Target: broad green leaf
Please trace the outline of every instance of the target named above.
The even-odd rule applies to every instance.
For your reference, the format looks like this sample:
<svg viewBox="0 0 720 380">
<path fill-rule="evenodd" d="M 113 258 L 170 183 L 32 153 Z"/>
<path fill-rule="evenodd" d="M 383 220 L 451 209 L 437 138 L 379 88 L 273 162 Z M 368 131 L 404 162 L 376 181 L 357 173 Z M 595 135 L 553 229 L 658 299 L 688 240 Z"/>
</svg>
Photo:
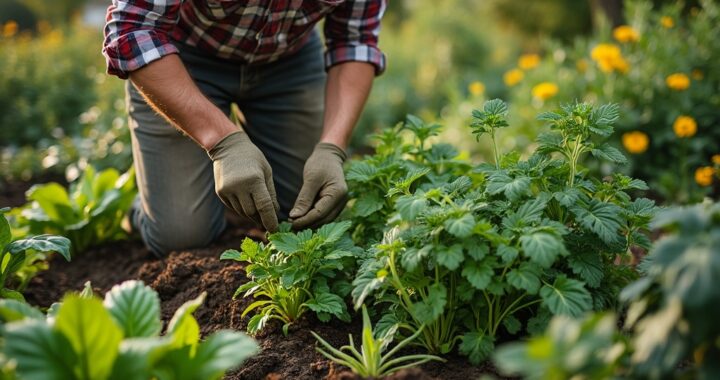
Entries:
<svg viewBox="0 0 720 380">
<path fill-rule="evenodd" d="M 19 292 L 18 291 L 6 288 L 2 288 L 1 290 L 0 288 L 0 299 L 9 299 L 16 300 L 21 302 L 25 302 L 24 296 Z"/>
<path fill-rule="evenodd" d="M 36 185 L 29 189 L 26 195 L 28 200 L 36 201 L 45 214 L 53 221 L 65 223 L 74 223 L 78 220 L 74 211 L 66 189 L 62 186 L 56 183 L 47 183 L 49 184 Z"/>
<path fill-rule="evenodd" d="M 197 321 L 192 315 L 198 307 L 202 305 L 206 297 L 206 292 L 202 292 L 197 298 L 186 302 L 179 308 L 176 311 L 169 323 L 166 335 L 172 336 L 175 343 L 175 347 L 190 346 L 192 352 L 196 347 L 200 338 L 200 329 Z"/>
<path fill-rule="evenodd" d="M 568 208 L 575 205 L 582 194 L 577 188 L 567 188 L 562 191 L 554 193 L 554 198 L 563 206 Z"/>
<path fill-rule="evenodd" d="M 475 218 L 470 214 L 468 213 L 457 219 L 448 219 L 444 224 L 447 231 L 451 234 L 459 238 L 465 238 L 471 235 L 475 224 Z"/>
<path fill-rule="evenodd" d="M 436 283 L 428 287 L 428 294 L 426 299 L 413 304 L 412 311 L 413 316 L 421 323 L 429 323 L 434 321 L 444 312 L 447 301 L 447 289 L 440 283 Z"/>
<path fill-rule="evenodd" d="M 591 150 L 591 154 L 597 158 L 619 164 L 623 164 L 627 163 L 627 159 L 618 149 L 611 146 L 607 144 L 603 144 L 603 145 Z"/>
<path fill-rule="evenodd" d="M 566 252 L 562 239 L 558 236 L 545 232 L 541 231 L 521 236 L 520 241 L 524 255 L 529 258 L 533 262 L 543 267 L 548 268 L 553 264 L 558 256 Z"/>
<path fill-rule="evenodd" d="M 509 263 L 516 259 L 519 254 L 519 252 L 517 248 L 503 244 L 499 245 L 496 253 L 502 258 L 503 263 Z"/>
<path fill-rule="evenodd" d="M 76 371 L 80 369 L 80 362 L 70 342 L 61 332 L 54 329 L 43 320 L 28 319 L 23 321 L 6 324 L 4 334 L 4 347 L 3 351 L 7 358 L 16 361 L 17 365 L 16 371 L 20 378 L 28 380 L 57 380 L 80 379 L 87 380 L 102 379 L 98 377 L 79 377 Z"/>
<path fill-rule="evenodd" d="M 230 249 L 223 252 L 220 257 L 220 260 L 229 260 L 242 261 L 241 258 L 241 254 L 238 250 Z"/>
<path fill-rule="evenodd" d="M 488 180 L 487 189 L 488 192 L 493 195 L 502 193 L 511 201 L 515 201 L 525 195 L 528 195 L 530 191 L 530 178 L 525 176 L 521 176 L 513 178 L 502 172 L 496 172 L 491 174 Z"/>
<path fill-rule="evenodd" d="M 4 267 L 2 272 L 4 276 L 8 276 L 16 272 L 22 268 L 25 264 L 26 254 L 24 250 L 19 251 L 10 254 Z"/>
<path fill-rule="evenodd" d="M 558 276 L 552 285 L 546 283 L 540 290 L 540 295 L 543 300 L 543 304 L 554 314 L 566 314 L 572 316 L 578 316 L 592 308 L 592 298 L 582 282 L 562 276 Z"/>
<path fill-rule="evenodd" d="M 271 319 L 269 314 L 262 313 L 254 315 L 248 322 L 247 328 L 248 334 L 255 334 L 260 331 L 263 330 L 267 323 Z"/>
<path fill-rule="evenodd" d="M 364 302 L 366 298 L 376 290 L 381 287 L 385 280 L 387 275 L 387 271 L 383 262 L 376 260 L 367 260 L 361 267 L 352 283 L 353 289 L 351 293 L 355 310 L 359 309 Z"/>
<path fill-rule="evenodd" d="M 486 257 L 490 251 L 490 247 L 486 243 L 482 242 L 475 241 L 471 241 L 465 240 L 465 249 L 469 257 L 479 261 Z"/>
<path fill-rule="evenodd" d="M 374 178 L 378 171 L 378 169 L 369 163 L 365 161 L 350 161 L 349 167 L 347 171 L 346 178 L 349 181 L 353 181 L 361 183 L 367 182 Z"/>
<path fill-rule="evenodd" d="M 4 252 L 4 248 L 7 244 L 11 242 L 12 237 L 11 235 L 11 231 L 9 223 L 3 212 L 0 212 L 2 215 L 0 218 L 0 253 Z"/>
<path fill-rule="evenodd" d="M 520 331 L 522 327 L 522 323 L 515 317 L 512 315 L 508 315 L 503 319 L 502 323 L 506 330 L 511 334 L 516 334 Z"/>
<path fill-rule="evenodd" d="M 622 221 L 622 209 L 614 204 L 606 203 L 593 198 L 588 205 L 580 204 L 571 207 L 570 210 L 575 216 L 577 221 L 585 228 L 591 231 L 607 244 L 613 244 L 618 242 L 622 237 L 619 232 Z"/>
<path fill-rule="evenodd" d="M 398 198 L 396 202 L 396 209 L 400 215 L 403 219 L 409 221 L 413 220 L 421 213 L 427 208 L 427 201 L 422 193 L 411 196 L 406 195 Z"/>
<path fill-rule="evenodd" d="M 247 359 L 259 352 L 259 346 L 253 339 L 241 333 L 229 330 L 220 330 L 209 336 L 205 341 L 201 343 L 194 358 L 192 358 L 194 370 L 192 378 L 213 380 L 221 378 L 226 371 L 238 367 Z"/>
<path fill-rule="evenodd" d="M 476 289 L 483 290 L 487 287 L 491 280 L 494 273 L 491 263 L 487 260 L 483 260 L 482 262 L 470 261 L 463 265 L 463 269 L 461 275 L 467 279 Z"/>
<path fill-rule="evenodd" d="M 459 349 L 461 354 L 468 356 L 471 363 L 476 365 L 479 364 L 490 356 L 494 348 L 494 338 L 488 335 L 480 332 L 470 332 L 463 335 Z"/>
<path fill-rule="evenodd" d="M 537 294 L 540 287 L 540 269 L 535 265 L 526 262 L 521 264 L 518 268 L 513 269 L 507 273 L 507 280 L 509 284 L 517 289 L 526 291 L 530 294 Z"/>
<path fill-rule="evenodd" d="M 418 249 L 414 247 L 410 247 L 403 251 L 400 259 L 402 266 L 408 271 L 414 271 L 420 264 L 430 253 L 434 249 L 433 245 L 429 244 Z"/>
<path fill-rule="evenodd" d="M 571 254 L 568 258 L 568 264 L 574 273 L 580 276 L 581 279 L 591 287 L 594 288 L 599 286 L 604 275 L 602 262 L 599 253 L 591 250 L 584 250 Z"/>
<path fill-rule="evenodd" d="M 546 194 L 541 194 L 531 200 L 527 201 L 520 206 L 515 214 L 515 217 L 522 219 L 525 225 L 532 223 L 538 222 L 542 217 L 544 211 L 547 205 L 548 198 Z"/>
<path fill-rule="evenodd" d="M 340 319 L 346 319 L 345 315 L 347 312 L 344 300 L 339 296 L 335 294 L 326 292 L 317 294 L 311 299 L 305 303 L 307 307 L 317 313 L 326 313 L 331 314 Z"/>
<path fill-rule="evenodd" d="M 284 253 L 289 254 L 295 253 L 301 251 L 303 248 L 303 243 L 298 235 L 294 233 L 276 233 L 269 236 L 269 240 L 272 244 L 275 249 Z"/>
<path fill-rule="evenodd" d="M 342 221 L 344 222 L 329 223 L 324 225 L 317 230 L 316 234 L 324 240 L 325 244 L 331 244 L 339 240 L 342 236 L 352 225 L 350 221 Z"/>
<path fill-rule="evenodd" d="M 151 371 L 158 360 L 167 352 L 172 348 L 172 339 L 168 336 L 162 337 L 140 338 L 134 338 L 126 339 L 121 343 L 118 355 L 114 363 L 112 371 L 109 380 L 146 379 L 153 378 Z"/>
<path fill-rule="evenodd" d="M 160 300 L 158 294 L 152 289 L 140 281 L 126 281 L 119 285 L 115 285 L 105 296 L 104 305 L 110 313 L 114 320 L 124 331 L 125 338 L 136 337 L 147 337 L 156 336 L 161 332 L 162 324 L 160 317 Z"/>
<path fill-rule="evenodd" d="M 45 318 L 44 314 L 37 309 L 31 306 L 25 302 L 13 299 L 0 299 L 0 320 L 6 323 L 28 319 L 44 320 Z"/>
<path fill-rule="evenodd" d="M 385 204 L 385 200 L 381 197 L 374 193 L 366 193 L 360 195 L 358 199 L 354 203 L 352 208 L 355 215 L 361 217 L 366 217 L 383 208 Z"/>
<path fill-rule="evenodd" d="M 13 254 L 31 249 L 41 252 L 56 252 L 60 254 L 68 261 L 70 261 L 70 241 L 64 237 L 52 235 L 38 235 L 15 241 L 11 243 L 6 247 L 7 251 Z"/>
<path fill-rule="evenodd" d="M 455 244 L 451 246 L 439 246 L 435 247 L 435 255 L 437 263 L 451 270 L 457 269 L 464 260 L 463 249 L 461 244 Z"/>
<path fill-rule="evenodd" d="M 118 353 L 120 343 L 122 339 L 122 331 L 115 323 L 108 312 L 103 306 L 101 301 L 97 299 L 83 299 L 76 295 L 70 294 L 64 298 L 55 320 L 55 329 L 67 337 L 71 347 L 77 355 L 79 363 L 76 369 L 76 376 L 81 379 L 104 379 L 108 377 L 112 369 L 113 363 Z"/>
</svg>

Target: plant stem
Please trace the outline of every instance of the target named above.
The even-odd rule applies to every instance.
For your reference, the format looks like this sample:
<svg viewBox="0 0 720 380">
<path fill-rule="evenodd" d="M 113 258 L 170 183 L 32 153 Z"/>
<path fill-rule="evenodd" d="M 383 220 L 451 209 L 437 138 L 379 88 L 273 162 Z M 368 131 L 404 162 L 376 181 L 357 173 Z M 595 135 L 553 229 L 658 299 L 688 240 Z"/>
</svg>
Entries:
<svg viewBox="0 0 720 380">
<path fill-rule="evenodd" d="M 499 170 L 500 168 L 500 162 L 499 157 L 496 140 L 495 137 L 495 129 L 491 127 L 491 137 L 493 148 L 494 157 L 496 165 L 496 169 Z"/>
</svg>

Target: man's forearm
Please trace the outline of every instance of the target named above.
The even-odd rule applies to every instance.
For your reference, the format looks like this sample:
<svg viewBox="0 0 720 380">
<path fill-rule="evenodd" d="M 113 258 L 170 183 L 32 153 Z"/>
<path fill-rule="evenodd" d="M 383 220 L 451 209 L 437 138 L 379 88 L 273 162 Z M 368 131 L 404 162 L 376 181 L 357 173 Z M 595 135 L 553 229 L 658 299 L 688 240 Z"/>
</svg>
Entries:
<svg viewBox="0 0 720 380">
<path fill-rule="evenodd" d="M 370 91 L 375 74 L 375 66 L 362 62 L 347 62 L 331 67 L 328 73 L 326 91 L 324 125 L 321 141 L 334 144 L 344 149 L 346 148 L 353 129 L 361 113 Z"/>
<path fill-rule="evenodd" d="M 130 79 L 150 104 L 176 127 L 187 134 L 200 145 L 208 150 L 224 137 L 238 129 L 221 110 L 206 98 L 195 84 L 177 54 L 172 54 L 163 57 L 130 74 Z"/>
</svg>

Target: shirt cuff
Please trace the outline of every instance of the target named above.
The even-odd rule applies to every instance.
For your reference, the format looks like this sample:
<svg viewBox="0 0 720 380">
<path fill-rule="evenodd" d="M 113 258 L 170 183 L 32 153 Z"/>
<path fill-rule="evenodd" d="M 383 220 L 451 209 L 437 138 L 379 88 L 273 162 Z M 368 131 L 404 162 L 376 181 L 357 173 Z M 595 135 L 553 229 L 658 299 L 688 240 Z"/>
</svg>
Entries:
<svg viewBox="0 0 720 380">
<path fill-rule="evenodd" d="M 345 62 L 366 62 L 375 66 L 375 74 L 377 76 L 383 73 L 386 67 L 386 58 L 383 52 L 375 46 L 364 44 L 354 45 L 348 44 L 332 46 L 325 54 L 325 64 L 326 70 L 337 64 Z"/>
<path fill-rule="evenodd" d="M 166 55 L 179 53 L 180 52 L 165 33 L 159 33 L 153 30 L 137 30 L 121 36 L 107 44 L 103 49 L 103 53 L 106 58 L 108 74 L 115 75 L 122 79 L 127 79 L 130 72 L 139 69 L 156 60 Z"/>
</svg>

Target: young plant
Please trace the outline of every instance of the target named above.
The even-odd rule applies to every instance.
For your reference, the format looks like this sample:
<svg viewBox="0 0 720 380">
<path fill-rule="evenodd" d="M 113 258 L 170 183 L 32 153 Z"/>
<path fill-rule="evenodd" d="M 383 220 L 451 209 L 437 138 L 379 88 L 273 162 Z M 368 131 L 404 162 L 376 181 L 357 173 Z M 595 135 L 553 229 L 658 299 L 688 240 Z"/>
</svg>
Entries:
<svg viewBox="0 0 720 380">
<path fill-rule="evenodd" d="M 55 314 L 46 316 L 36 309 L 24 303 L 13 300 L 0 300 L 0 311 L 3 363 L 14 362 L 17 378 L 36 379 L 101 380 L 140 379 L 220 379 L 226 371 L 237 366 L 258 351 L 258 345 L 244 334 L 228 330 L 217 331 L 201 342 L 198 323 L 192 314 L 203 302 L 205 293 L 181 306 L 170 321 L 164 336 L 159 335 L 163 326 L 160 316 L 160 301 L 157 292 L 137 281 L 128 281 L 114 287 L 106 294 L 104 302 L 88 292 L 82 295 L 68 294 L 55 309 Z"/>
<path fill-rule="evenodd" d="M 68 237 L 72 243 L 73 254 L 82 253 L 89 247 L 109 241 L 121 239 L 126 236 L 120 225 L 123 218 L 134 200 L 136 193 L 133 168 L 121 176 L 116 169 L 107 169 L 98 173 L 89 165 L 78 182 L 71 184 L 69 192 L 57 182 L 33 186 L 27 193 L 27 197 L 31 202 L 14 213 L 19 227 L 30 234 L 42 234 L 49 233 L 62 235 Z"/>
<path fill-rule="evenodd" d="M 70 241 L 64 237 L 49 235 L 30 236 L 23 239 L 13 241 L 10 225 L 5 215 L 9 208 L 1 208 L 0 214 L 0 298 L 9 298 L 19 300 L 24 300 L 22 293 L 32 277 L 42 269 L 48 253 L 56 252 L 62 255 L 66 260 L 70 261 Z M 14 290 L 7 287 L 9 282 L 16 286 Z"/>
<path fill-rule="evenodd" d="M 393 358 L 398 351 L 407 345 L 420 334 L 421 330 L 400 342 L 388 352 L 383 353 L 392 342 L 397 330 L 397 324 L 380 332 L 374 331 L 365 305 L 362 308 L 363 320 L 362 339 L 360 351 L 355 347 L 352 335 L 349 335 L 349 344 L 336 349 L 314 332 L 310 332 L 325 349 L 319 347 L 315 349 L 326 357 L 334 362 L 349 368 L 355 373 L 364 378 L 377 378 L 389 375 L 401 369 L 416 366 L 431 360 L 444 361 L 444 359 L 433 355 L 421 354 L 409 355 Z"/>
<path fill-rule="evenodd" d="M 245 297 L 252 296 L 258 298 L 243 311 L 243 316 L 255 311 L 255 315 L 249 321 L 247 331 L 251 334 L 255 334 L 264 328 L 269 321 L 274 319 L 283 322 L 283 332 L 287 335 L 289 326 L 309 310 L 313 311 L 322 322 L 329 321 L 332 316 L 345 321 L 350 320 L 344 298 L 351 291 L 348 279 L 354 268 L 357 251 L 346 232 L 350 227 L 350 222 L 340 222 L 323 225 L 316 232 L 305 230 L 297 233 L 289 232 L 290 224 L 282 224 L 280 232 L 269 235 L 269 244 L 258 243 L 246 237 L 242 244 L 242 252 L 231 250 L 225 251 L 221 256 L 222 260 L 233 260 L 250 263 L 245 267 L 249 281 L 238 288 L 234 297 L 241 295 Z"/>
</svg>

